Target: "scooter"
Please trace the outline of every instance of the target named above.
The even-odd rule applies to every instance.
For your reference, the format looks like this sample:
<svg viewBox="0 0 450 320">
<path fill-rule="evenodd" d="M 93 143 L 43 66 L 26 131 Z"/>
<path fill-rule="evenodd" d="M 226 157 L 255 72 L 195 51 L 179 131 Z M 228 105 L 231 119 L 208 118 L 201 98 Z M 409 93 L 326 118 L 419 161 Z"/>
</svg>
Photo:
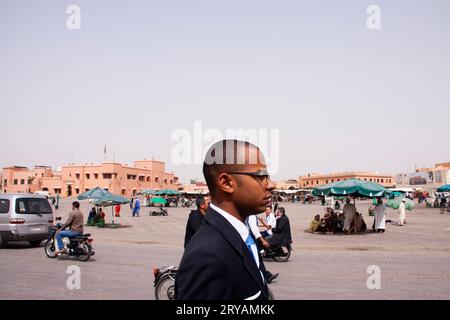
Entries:
<svg viewBox="0 0 450 320">
<path fill-rule="evenodd" d="M 168 210 L 163 208 L 164 207 L 158 207 L 158 210 L 156 211 L 151 211 L 149 212 L 149 216 L 168 216 Z"/>
<path fill-rule="evenodd" d="M 154 277 L 155 299 L 158 300 L 175 300 L 175 277 L 179 267 L 173 266 L 164 266 L 160 268 L 154 268 L 153 271 Z"/>
<path fill-rule="evenodd" d="M 286 246 L 284 246 L 270 247 L 269 249 L 265 248 L 262 249 L 261 252 L 263 258 L 271 258 L 275 261 L 280 262 L 285 262 L 289 260 L 292 250 L 293 250 L 290 244 Z"/>
<path fill-rule="evenodd" d="M 75 256 L 77 260 L 85 262 L 89 260 L 95 253 L 92 246 L 93 239 L 89 238 L 92 234 L 85 234 L 78 236 L 69 238 L 65 237 L 62 239 L 64 245 L 65 251 L 64 255 L 71 256 Z M 62 226 L 61 221 L 61 217 L 56 217 L 55 219 L 56 223 L 54 227 L 49 227 L 49 235 L 45 244 L 44 250 L 48 258 L 56 258 L 55 249 L 55 235 L 57 231 L 61 229 Z"/>
</svg>

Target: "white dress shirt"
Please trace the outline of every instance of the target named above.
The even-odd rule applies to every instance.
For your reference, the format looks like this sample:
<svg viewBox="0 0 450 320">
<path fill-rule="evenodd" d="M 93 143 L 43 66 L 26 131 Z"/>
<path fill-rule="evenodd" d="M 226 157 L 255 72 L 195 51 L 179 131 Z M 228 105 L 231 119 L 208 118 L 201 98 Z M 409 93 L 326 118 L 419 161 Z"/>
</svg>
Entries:
<svg viewBox="0 0 450 320">
<path fill-rule="evenodd" d="M 211 203 L 210 202 L 210 207 L 217 212 L 223 216 L 236 230 L 240 235 L 244 243 L 245 243 L 249 235 L 249 231 L 246 225 L 242 222 L 230 214 L 218 207 Z M 259 270 L 259 257 L 256 244 L 252 244 L 254 245 L 251 245 L 253 256 Z"/>
<path fill-rule="evenodd" d="M 272 229 L 276 227 L 276 219 L 274 214 L 272 213 L 271 212 L 268 216 L 267 215 L 265 221 L 267 222 L 265 223 L 273 227 L 269 230 L 266 231 L 271 235 L 273 234 Z"/>
</svg>

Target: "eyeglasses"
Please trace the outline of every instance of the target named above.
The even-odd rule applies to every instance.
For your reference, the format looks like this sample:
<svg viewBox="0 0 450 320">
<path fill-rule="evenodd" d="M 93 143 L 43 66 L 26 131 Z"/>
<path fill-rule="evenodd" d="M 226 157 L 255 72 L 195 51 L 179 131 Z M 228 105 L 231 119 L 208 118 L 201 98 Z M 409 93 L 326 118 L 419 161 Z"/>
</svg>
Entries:
<svg viewBox="0 0 450 320">
<path fill-rule="evenodd" d="M 225 173 L 232 174 L 238 174 L 251 176 L 261 183 L 266 183 L 268 184 L 270 180 L 270 176 L 266 169 L 261 169 L 261 170 L 254 172 L 233 171 L 229 171 Z"/>
</svg>

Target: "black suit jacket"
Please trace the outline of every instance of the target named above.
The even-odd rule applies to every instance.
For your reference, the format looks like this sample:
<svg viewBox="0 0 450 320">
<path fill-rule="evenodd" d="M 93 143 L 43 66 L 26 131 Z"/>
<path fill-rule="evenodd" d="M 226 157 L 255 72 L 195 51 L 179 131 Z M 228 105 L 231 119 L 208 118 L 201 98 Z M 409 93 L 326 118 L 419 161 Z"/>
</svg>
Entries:
<svg viewBox="0 0 450 320">
<path fill-rule="evenodd" d="M 178 270 L 175 281 L 175 300 L 243 300 L 249 298 L 263 300 L 268 300 L 267 286 L 264 281 L 251 253 L 237 231 L 226 219 L 210 207 L 206 214 L 202 225 L 188 244 Z M 264 265 L 261 258 L 260 266 Z"/>
<path fill-rule="evenodd" d="M 204 217 L 202 213 L 198 210 L 192 210 L 189 216 L 186 227 L 185 239 L 184 246 L 185 249 L 187 245 L 192 238 L 194 234 L 198 231 L 203 221 Z"/>
<path fill-rule="evenodd" d="M 270 244 L 273 246 L 286 246 L 292 243 L 292 240 L 290 224 L 289 219 L 286 215 L 282 215 L 281 217 L 277 219 L 276 226 L 276 227 L 272 229 L 273 235 L 271 239 L 270 240 Z"/>
</svg>

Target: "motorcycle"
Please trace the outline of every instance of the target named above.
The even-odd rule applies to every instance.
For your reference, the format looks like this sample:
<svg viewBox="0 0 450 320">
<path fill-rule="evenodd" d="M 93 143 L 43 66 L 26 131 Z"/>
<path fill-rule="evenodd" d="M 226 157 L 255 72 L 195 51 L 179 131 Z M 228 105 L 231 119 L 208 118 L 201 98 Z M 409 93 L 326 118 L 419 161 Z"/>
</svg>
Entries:
<svg viewBox="0 0 450 320">
<path fill-rule="evenodd" d="M 163 208 L 164 207 L 158 207 L 158 210 L 156 211 L 151 211 L 149 212 L 149 216 L 168 216 L 168 210 Z"/>
<path fill-rule="evenodd" d="M 190 200 L 186 199 L 181 199 L 181 206 L 184 207 L 188 208 L 192 206 L 192 202 Z"/>
<path fill-rule="evenodd" d="M 160 268 L 154 268 L 153 271 L 154 276 L 155 300 L 175 300 L 175 278 L 178 268 L 179 267 L 173 266 L 164 266 Z"/>
<path fill-rule="evenodd" d="M 262 249 L 261 252 L 263 258 L 272 258 L 274 261 L 279 262 L 286 262 L 289 260 L 291 253 L 293 250 L 290 244 L 289 245 L 283 246 L 270 247 L 269 249 L 265 248 Z"/>
<path fill-rule="evenodd" d="M 65 237 L 62 239 L 66 253 L 63 255 L 71 256 L 75 256 L 77 260 L 85 262 L 89 260 L 95 253 L 91 245 L 93 241 L 93 239 L 88 238 L 92 235 L 88 234 L 78 236 L 69 238 Z M 62 226 L 61 221 L 61 217 L 56 217 L 55 220 L 57 222 L 54 227 L 49 227 L 49 235 L 45 244 L 44 250 L 48 258 L 56 258 L 57 256 L 55 253 L 55 235 L 57 231 L 61 229 Z"/>
<path fill-rule="evenodd" d="M 156 300 L 175 300 L 175 279 L 178 268 L 177 266 L 164 266 L 160 268 L 153 268 L 154 279 L 155 297 Z M 269 300 L 276 300 L 273 293 L 269 286 L 268 287 Z"/>
</svg>

